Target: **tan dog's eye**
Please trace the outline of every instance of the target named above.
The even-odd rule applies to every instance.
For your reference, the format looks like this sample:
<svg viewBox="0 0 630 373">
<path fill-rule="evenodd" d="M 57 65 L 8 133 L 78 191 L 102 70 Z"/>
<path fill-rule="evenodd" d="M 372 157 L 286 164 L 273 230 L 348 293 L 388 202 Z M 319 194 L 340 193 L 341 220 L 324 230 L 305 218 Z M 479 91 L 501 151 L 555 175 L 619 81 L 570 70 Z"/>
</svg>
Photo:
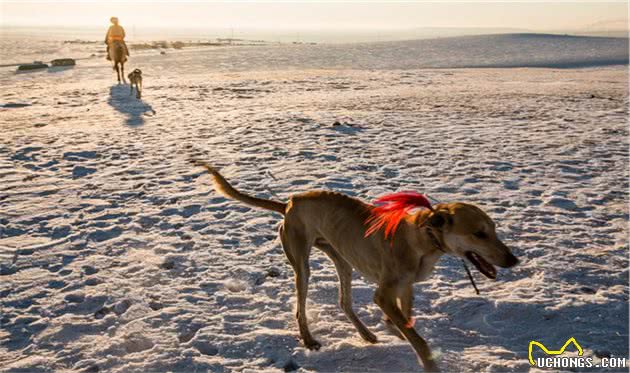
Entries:
<svg viewBox="0 0 630 373">
<path fill-rule="evenodd" d="M 485 239 L 487 238 L 487 234 L 485 232 L 481 231 L 476 231 L 478 232 L 473 233 L 474 236 L 480 239 Z"/>
</svg>

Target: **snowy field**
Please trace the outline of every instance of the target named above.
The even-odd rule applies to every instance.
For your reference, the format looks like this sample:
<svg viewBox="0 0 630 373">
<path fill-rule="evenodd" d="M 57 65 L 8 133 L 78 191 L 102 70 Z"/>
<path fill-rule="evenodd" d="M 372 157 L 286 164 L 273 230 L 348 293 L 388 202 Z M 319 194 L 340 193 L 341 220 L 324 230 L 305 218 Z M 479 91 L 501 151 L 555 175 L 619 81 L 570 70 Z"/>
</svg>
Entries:
<svg viewBox="0 0 630 373">
<path fill-rule="evenodd" d="M 374 346 L 363 342 L 337 306 L 337 278 L 332 263 L 315 249 L 312 255 L 308 312 L 312 333 L 324 346 L 319 352 L 306 351 L 298 339 L 292 271 L 276 238 L 279 216 L 223 199 L 212 190 L 209 175 L 187 163 L 190 157 L 205 159 L 218 167 L 237 187 L 261 197 L 285 200 L 290 194 L 313 189 L 333 189 L 367 200 L 395 190 L 417 190 L 445 202 L 462 201 L 480 205 L 497 221 L 499 234 L 521 260 L 520 266 L 501 271 L 495 283 L 472 270 L 482 294 L 476 296 L 458 259 L 443 257 L 430 280 L 416 285 L 416 329 L 431 344 L 443 371 L 528 371 L 527 346 L 532 339 L 555 349 L 574 336 L 589 356 L 628 356 L 628 66 L 581 69 L 403 69 L 368 67 L 364 69 L 302 68 L 244 69 L 201 68 L 209 52 L 183 52 L 179 55 L 146 55 L 132 60 L 127 70 L 139 67 L 144 70 L 145 92 L 141 102 L 130 95 L 128 86 L 116 85 L 108 63 L 94 60 L 71 69 L 22 74 L 0 73 L 0 124 L 0 371 L 247 371 L 298 369 L 305 371 L 419 371 L 417 360 L 409 344 L 387 333 L 373 299 L 374 286 L 355 274 L 353 295 L 357 314 L 380 339 Z M 254 66 L 263 49 L 256 49 L 249 60 L 245 49 L 237 52 Z"/>
</svg>

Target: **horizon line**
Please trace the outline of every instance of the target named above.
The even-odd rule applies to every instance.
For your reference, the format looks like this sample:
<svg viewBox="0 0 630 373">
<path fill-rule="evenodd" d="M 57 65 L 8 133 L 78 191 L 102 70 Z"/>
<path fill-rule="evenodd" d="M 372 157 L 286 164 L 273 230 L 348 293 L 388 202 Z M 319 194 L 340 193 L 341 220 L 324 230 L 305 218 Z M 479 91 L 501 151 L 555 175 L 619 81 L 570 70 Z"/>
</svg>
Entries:
<svg viewBox="0 0 630 373">
<path fill-rule="evenodd" d="M 581 27 L 557 28 L 528 28 L 508 26 L 422 26 L 414 27 L 410 26 L 404 27 L 380 27 L 358 26 L 324 28 L 312 26 L 308 27 L 260 27 L 236 26 L 216 26 L 212 27 L 202 26 L 192 26 L 146 25 L 138 26 L 130 22 L 126 27 L 137 27 L 159 29 L 180 30 L 218 30 L 231 29 L 236 30 L 277 31 L 316 31 L 320 32 L 333 31 L 357 31 L 370 32 L 393 31 L 435 30 L 443 29 L 446 30 L 476 30 L 480 29 L 491 30 L 517 30 L 537 32 L 567 31 L 592 32 L 617 32 L 621 31 L 630 32 L 630 27 L 618 27 L 595 29 L 589 30 L 589 26 Z M 21 28 L 25 27 L 34 28 L 55 28 L 62 29 L 87 28 L 102 29 L 103 27 L 99 25 L 83 25 L 79 24 L 75 25 L 39 24 L 6 23 L 8 24 L 0 24 L 0 28 Z"/>
</svg>

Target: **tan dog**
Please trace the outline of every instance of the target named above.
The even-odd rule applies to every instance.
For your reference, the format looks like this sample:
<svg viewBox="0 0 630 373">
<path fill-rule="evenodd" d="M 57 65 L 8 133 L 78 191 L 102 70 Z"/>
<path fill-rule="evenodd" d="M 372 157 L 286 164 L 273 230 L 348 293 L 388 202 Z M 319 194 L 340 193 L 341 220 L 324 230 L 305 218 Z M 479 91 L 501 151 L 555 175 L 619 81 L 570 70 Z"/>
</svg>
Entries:
<svg viewBox="0 0 630 373">
<path fill-rule="evenodd" d="M 133 93 L 133 88 L 135 84 L 136 87 L 136 98 L 139 99 L 141 98 L 142 86 L 142 71 L 139 69 L 134 69 L 128 76 L 130 84 L 130 95 L 134 94 Z"/>
<path fill-rule="evenodd" d="M 517 264 L 518 260 L 497 237 L 494 222 L 480 209 L 470 204 L 460 203 L 437 204 L 433 210 L 423 210 L 404 216 L 391 240 L 380 234 L 366 235 L 366 223 L 375 207 L 359 200 L 339 193 L 324 191 L 315 191 L 294 195 L 285 203 L 253 197 L 237 191 L 213 168 L 207 164 L 199 163 L 212 174 L 216 190 L 223 195 L 249 205 L 273 211 L 285 216 L 279 231 L 282 246 L 295 273 L 297 296 L 297 318 L 300 334 L 306 347 L 310 349 L 318 349 L 322 346 L 314 339 L 309 330 L 306 315 L 307 286 L 309 279 L 309 254 L 313 246 L 323 251 L 334 262 L 340 282 L 339 302 L 344 313 L 353 324 L 363 339 L 374 344 L 378 339 L 358 318 L 352 308 L 351 280 L 353 268 L 360 272 L 363 276 L 377 284 L 374 300 L 384 313 L 387 322 L 392 325 L 409 341 L 427 371 L 438 371 L 428 346 L 424 339 L 417 334 L 412 324 L 413 283 L 427 279 L 431 274 L 436 263 L 444 253 L 468 259 L 488 278 L 496 278 L 495 265 L 507 268 Z"/>
</svg>

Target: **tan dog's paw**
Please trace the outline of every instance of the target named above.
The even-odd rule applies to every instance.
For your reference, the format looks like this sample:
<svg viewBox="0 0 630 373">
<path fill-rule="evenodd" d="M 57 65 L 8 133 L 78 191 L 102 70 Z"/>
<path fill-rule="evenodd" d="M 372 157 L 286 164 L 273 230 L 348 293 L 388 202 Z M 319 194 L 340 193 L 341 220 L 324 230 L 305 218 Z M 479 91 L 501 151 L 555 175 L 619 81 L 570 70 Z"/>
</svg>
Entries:
<svg viewBox="0 0 630 373">
<path fill-rule="evenodd" d="M 197 158 L 195 155 L 191 154 L 187 159 L 187 162 L 195 166 L 199 166 L 202 167 L 207 163 Z"/>
<path fill-rule="evenodd" d="M 378 338 L 371 332 L 370 331 L 366 331 L 366 333 L 360 333 L 361 337 L 366 341 L 370 343 L 374 344 L 378 342 Z"/>
<path fill-rule="evenodd" d="M 313 339 L 313 340 L 308 341 L 304 341 L 305 347 L 310 350 L 318 350 L 320 349 L 322 345 L 318 341 Z"/>
<path fill-rule="evenodd" d="M 420 359 L 419 362 L 422 365 L 424 365 L 425 372 L 440 372 L 440 371 L 436 364 L 433 360 L 431 360 L 426 364 L 422 364 L 422 362 Z"/>
</svg>

